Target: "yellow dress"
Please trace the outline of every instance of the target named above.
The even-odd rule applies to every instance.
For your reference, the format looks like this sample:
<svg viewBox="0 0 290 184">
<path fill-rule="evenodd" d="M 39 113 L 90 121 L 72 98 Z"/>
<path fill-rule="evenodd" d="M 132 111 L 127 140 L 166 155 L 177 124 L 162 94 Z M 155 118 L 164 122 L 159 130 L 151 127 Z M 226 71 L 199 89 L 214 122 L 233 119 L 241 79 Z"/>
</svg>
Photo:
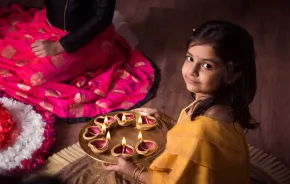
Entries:
<svg viewBox="0 0 290 184">
<path fill-rule="evenodd" d="M 167 143 L 165 151 L 151 163 L 148 174 L 146 184 L 246 184 L 250 183 L 249 174 L 249 167 L 250 163 L 249 158 L 248 147 L 244 137 L 242 128 L 236 123 L 231 123 L 219 122 L 211 118 L 204 116 L 199 116 L 193 122 L 186 113 L 186 109 L 182 111 L 178 123 L 167 133 Z M 65 183 L 74 184 L 134 184 L 131 178 L 117 173 L 104 171 L 101 163 L 95 161 L 83 153 L 79 159 L 72 162 L 68 165 L 64 163 L 66 159 L 70 160 L 71 156 L 64 156 L 67 151 L 67 149 L 57 155 L 53 156 L 44 173 L 56 173 L 55 176 L 61 178 Z M 58 159 L 61 164 L 55 164 Z M 81 154 L 78 152 L 72 152 L 75 154 Z M 142 163 L 146 165 L 150 163 Z"/>
<path fill-rule="evenodd" d="M 250 183 L 249 170 L 250 164 L 248 148 L 241 126 L 237 123 L 231 123 L 221 122 L 205 116 L 199 116 L 193 122 L 186 113 L 186 108 L 182 112 L 177 124 L 168 132 L 166 149 L 151 165 L 148 172 L 146 184 L 246 184 Z"/>
</svg>

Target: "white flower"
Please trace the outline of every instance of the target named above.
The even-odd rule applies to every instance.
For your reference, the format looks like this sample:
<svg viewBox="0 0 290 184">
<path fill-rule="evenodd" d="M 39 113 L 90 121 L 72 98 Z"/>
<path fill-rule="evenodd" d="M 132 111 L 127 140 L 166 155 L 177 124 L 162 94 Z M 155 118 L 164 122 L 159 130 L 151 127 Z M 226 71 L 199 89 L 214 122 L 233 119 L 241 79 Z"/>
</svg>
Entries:
<svg viewBox="0 0 290 184">
<path fill-rule="evenodd" d="M 43 133 L 44 133 L 45 123 L 42 119 L 42 116 L 33 110 L 32 106 L 23 104 L 23 103 L 4 97 L 5 98 L 0 98 L 0 102 L 2 102 L 4 107 L 6 107 L 13 116 L 15 121 L 19 122 L 19 126 L 21 127 L 20 133 L 15 142 L 11 147 L 9 147 L 5 150 L 0 150 L 0 175 L 5 173 L 12 169 L 18 167 L 22 167 L 21 161 L 25 159 L 30 159 L 32 155 L 35 151 L 41 147 L 42 143 L 45 139 Z"/>
</svg>

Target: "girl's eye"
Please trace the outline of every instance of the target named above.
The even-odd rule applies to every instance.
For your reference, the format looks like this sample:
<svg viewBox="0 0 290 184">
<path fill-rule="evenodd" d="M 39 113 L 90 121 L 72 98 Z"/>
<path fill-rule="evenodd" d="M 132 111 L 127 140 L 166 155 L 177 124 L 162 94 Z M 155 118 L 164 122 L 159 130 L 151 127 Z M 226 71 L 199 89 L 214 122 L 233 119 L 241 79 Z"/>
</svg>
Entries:
<svg viewBox="0 0 290 184">
<path fill-rule="evenodd" d="M 212 65 L 205 63 L 201 65 L 203 66 L 203 67 L 207 69 L 212 69 L 214 67 Z"/>
<path fill-rule="evenodd" d="M 194 60 L 192 57 L 188 56 L 187 56 L 186 60 L 189 62 L 193 62 Z"/>
</svg>

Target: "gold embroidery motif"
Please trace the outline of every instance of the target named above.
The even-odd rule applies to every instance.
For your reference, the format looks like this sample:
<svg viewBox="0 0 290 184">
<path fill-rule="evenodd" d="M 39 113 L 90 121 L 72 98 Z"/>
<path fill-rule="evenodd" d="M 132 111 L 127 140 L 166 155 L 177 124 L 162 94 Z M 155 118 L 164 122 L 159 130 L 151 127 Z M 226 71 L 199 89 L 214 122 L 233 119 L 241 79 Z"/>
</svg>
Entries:
<svg viewBox="0 0 290 184">
<path fill-rule="evenodd" d="M 16 65 L 20 67 L 24 66 L 24 65 L 28 64 L 28 61 L 16 61 Z"/>
<path fill-rule="evenodd" d="M 114 90 L 112 90 L 114 93 L 118 93 L 125 94 L 125 91 L 121 90 L 116 90 L 118 89 Z"/>
<path fill-rule="evenodd" d="M 82 80 L 78 80 L 75 85 L 77 88 L 80 88 L 84 86 L 86 82 L 87 81 L 80 79 Z"/>
<path fill-rule="evenodd" d="M 45 30 L 41 28 L 41 29 L 38 30 L 39 33 L 45 33 Z"/>
<path fill-rule="evenodd" d="M 30 81 L 33 86 L 39 86 L 45 82 L 45 79 L 42 73 L 43 72 L 39 72 L 35 73 L 31 76 Z"/>
<path fill-rule="evenodd" d="M 146 66 L 144 65 L 146 65 L 145 62 L 139 62 L 135 64 L 134 67 Z"/>
<path fill-rule="evenodd" d="M 53 56 L 51 57 L 51 61 L 56 68 L 60 68 L 64 66 L 66 62 L 66 58 L 62 55 L 55 55 L 57 56 Z"/>
<path fill-rule="evenodd" d="M 77 93 L 74 98 L 74 102 L 77 104 L 79 104 L 87 102 L 86 96 L 84 94 L 78 93 Z"/>
<path fill-rule="evenodd" d="M 108 105 L 104 102 L 102 102 L 96 101 L 96 105 L 102 108 L 108 108 Z"/>
<path fill-rule="evenodd" d="M 12 75 L 8 69 L 0 69 L 0 75 L 5 78 L 8 77 Z"/>
<path fill-rule="evenodd" d="M 95 92 L 94 93 L 102 97 L 105 97 L 105 95 L 101 90 L 97 89 L 93 91 Z"/>
<path fill-rule="evenodd" d="M 80 104 L 73 104 L 70 108 L 70 113 L 74 115 L 76 117 L 82 117 L 84 114 L 84 106 Z"/>
<path fill-rule="evenodd" d="M 120 73 L 120 78 L 127 79 L 128 78 L 130 74 L 126 71 L 119 71 Z"/>
<path fill-rule="evenodd" d="M 27 95 L 24 93 L 20 92 L 16 92 L 16 95 L 21 97 L 27 99 Z"/>
<path fill-rule="evenodd" d="M 54 97 L 58 98 L 62 95 L 61 94 L 59 91 L 51 90 L 46 90 L 45 92 L 45 96 L 50 97 Z"/>
<path fill-rule="evenodd" d="M 127 102 L 123 102 L 121 105 L 121 106 L 123 109 L 127 109 L 131 108 L 134 104 L 135 103 Z"/>
<path fill-rule="evenodd" d="M 9 45 L 7 47 L 2 50 L 1 55 L 3 57 L 7 59 L 10 59 L 14 57 L 16 53 L 16 50 L 13 46 Z"/>
<path fill-rule="evenodd" d="M 28 34 L 25 34 L 24 37 L 26 40 L 33 40 L 33 36 Z"/>
<path fill-rule="evenodd" d="M 81 94 L 79 93 L 77 93 L 74 98 L 74 102 L 78 104 L 82 103 L 81 102 Z"/>
<path fill-rule="evenodd" d="M 53 112 L 53 107 L 50 103 L 46 102 L 40 102 L 40 106 L 47 110 L 51 112 Z"/>
<path fill-rule="evenodd" d="M 132 76 L 132 80 L 137 83 L 139 83 L 139 81 L 136 77 Z"/>
<path fill-rule="evenodd" d="M 17 84 L 18 88 L 19 88 L 24 91 L 28 91 L 32 88 L 30 86 L 23 84 L 19 83 Z"/>
</svg>

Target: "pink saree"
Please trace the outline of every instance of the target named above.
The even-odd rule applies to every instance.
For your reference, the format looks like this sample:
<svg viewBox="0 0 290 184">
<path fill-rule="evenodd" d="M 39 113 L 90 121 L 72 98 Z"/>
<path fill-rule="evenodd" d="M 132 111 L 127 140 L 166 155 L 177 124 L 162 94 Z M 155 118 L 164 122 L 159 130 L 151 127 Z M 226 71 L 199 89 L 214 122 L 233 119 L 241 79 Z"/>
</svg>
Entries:
<svg viewBox="0 0 290 184">
<path fill-rule="evenodd" d="M 63 53 L 55 56 L 43 58 L 39 58 L 33 53 L 30 45 L 37 40 L 44 39 L 56 41 L 68 33 L 50 25 L 46 18 L 46 14 L 45 10 L 37 11 L 32 9 L 28 11 L 24 11 L 15 5 L 9 8 L 1 8 L 0 14 L 0 89 L 10 96 L 20 101 L 30 104 L 38 109 L 46 110 L 56 115 L 61 118 L 76 118 L 85 117 L 89 118 L 118 109 L 128 109 L 143 101 L 148 94 L 155 80 L 155 70 L 147 59 L 137 50 L 131 48 L 123 38 L 116 33 L 112 25 L 87 45 L 72 54 Z"/>
</svg>

